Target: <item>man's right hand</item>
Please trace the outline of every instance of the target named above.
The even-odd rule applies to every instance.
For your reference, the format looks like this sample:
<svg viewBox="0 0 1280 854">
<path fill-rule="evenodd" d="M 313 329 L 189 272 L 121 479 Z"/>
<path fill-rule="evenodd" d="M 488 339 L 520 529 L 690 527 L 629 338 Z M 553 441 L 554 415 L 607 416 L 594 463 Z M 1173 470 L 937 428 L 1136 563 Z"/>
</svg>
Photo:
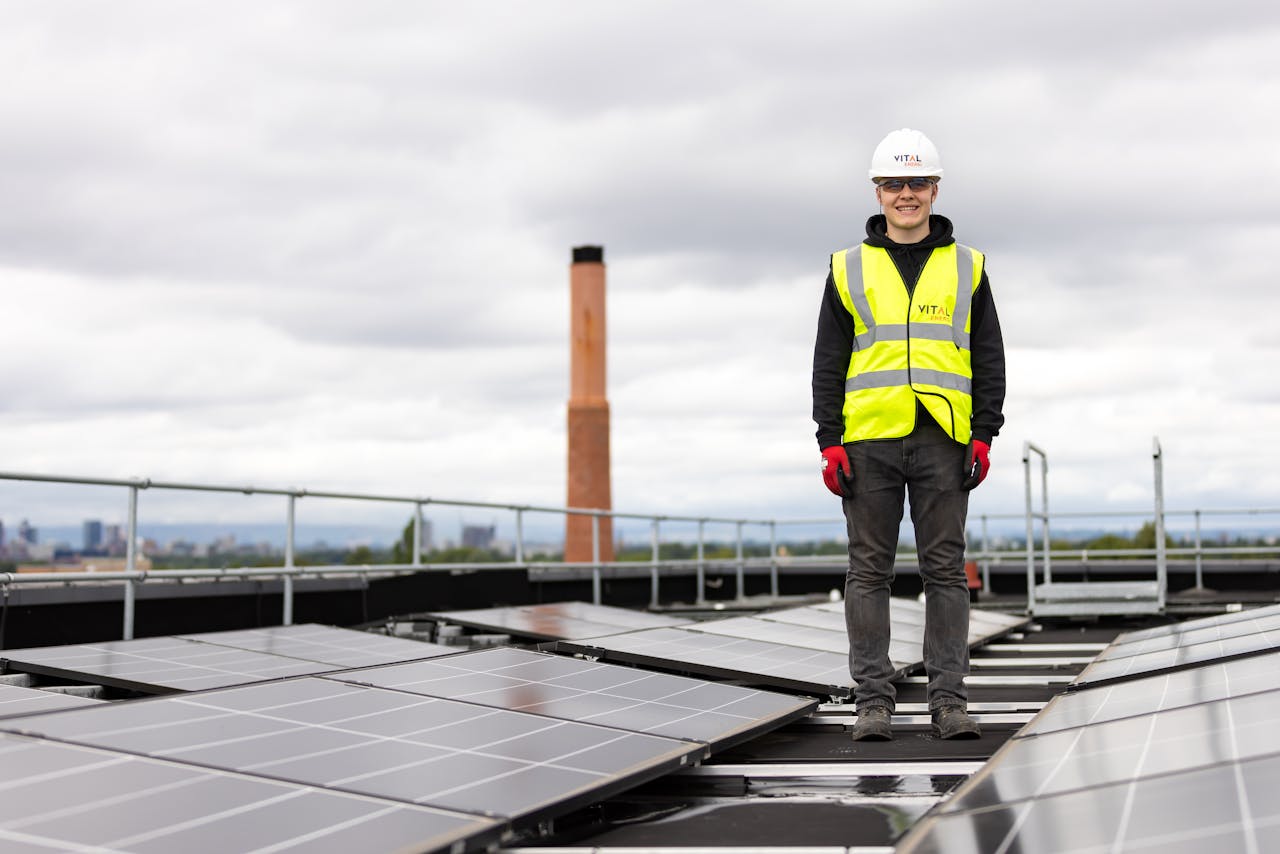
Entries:
<svg viewBox="0 0 1280 854">
<path fill-rule="evenodd" d="M 821 450 L 823 461 L 822 474 L 825 485 L 834 495 L 844 498 L 851 498 L 853 494 L 853 471 L 845 449 L 842 445 L 834 445 Z"/>
</svg>

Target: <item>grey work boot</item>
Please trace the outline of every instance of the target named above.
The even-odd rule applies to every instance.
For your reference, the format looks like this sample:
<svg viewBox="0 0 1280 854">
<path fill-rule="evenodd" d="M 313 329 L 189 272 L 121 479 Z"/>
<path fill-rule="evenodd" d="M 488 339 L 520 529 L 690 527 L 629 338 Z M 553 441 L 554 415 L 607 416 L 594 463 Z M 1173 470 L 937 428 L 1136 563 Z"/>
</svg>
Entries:
<svg viewBox="0 0 1280 854">
<path fill-rule="evenodd" d="M 893 738 L 890 725 L 891 713 L 888 707 L 881 705 L 870 705 L 858 711 L 856 721 L 851 733 L 852 741 L 887 741 Z"/>
<path fill-rule="evenodd" d="M 932 728 L 935 735 L 943 739 L 974 739 L 979 738 L 981 734 L 979 726 L 967 713 L 964 707 L 957 705 L 946 705 L 932 711 Z"/>
</svg>

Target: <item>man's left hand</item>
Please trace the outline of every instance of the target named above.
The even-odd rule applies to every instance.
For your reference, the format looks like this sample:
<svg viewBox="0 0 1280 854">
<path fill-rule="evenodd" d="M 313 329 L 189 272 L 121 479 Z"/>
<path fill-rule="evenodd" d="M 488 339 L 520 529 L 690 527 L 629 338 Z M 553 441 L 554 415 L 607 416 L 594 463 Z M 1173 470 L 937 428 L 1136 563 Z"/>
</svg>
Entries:
<svg viewBox="0 0 1280 854">
<path fill-rule="evenodd" d="M 967 491 L 973 489 L 983 481 L 989 472 L 990 468 L 989 458 L 990 448 L 989 444 L 980 440 L 974 439 L 970 443 L 967 449 L 964 470 L 965 475 L 962 484 L 962 488 Z"/>
</svg>

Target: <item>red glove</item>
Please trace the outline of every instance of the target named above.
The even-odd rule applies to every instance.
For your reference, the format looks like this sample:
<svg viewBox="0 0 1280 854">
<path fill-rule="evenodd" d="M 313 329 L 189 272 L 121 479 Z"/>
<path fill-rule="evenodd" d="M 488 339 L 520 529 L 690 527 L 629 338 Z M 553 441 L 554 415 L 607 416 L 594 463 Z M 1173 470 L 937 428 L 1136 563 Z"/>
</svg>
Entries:
<svg viewBox="0 0 1280 854">
<path fill-rule="evenodd" d="M 821 450 L 823 461 L 822 474 L 825 485 L 834 495 L 841 497 L 852 497 L 853 491 L 853 473 L 847 454 L 843 445 L 834 445 Z"/>
<path fill-rule="evenodd" d="M 980 440 L 973 439 L 968 446 L 964 470 L 965 474 L 961 487 L 966 490 L 971 490 L 981 483 L 990 471 L 990 464 L 989 459 L 990 445 Z"/>
</svg>

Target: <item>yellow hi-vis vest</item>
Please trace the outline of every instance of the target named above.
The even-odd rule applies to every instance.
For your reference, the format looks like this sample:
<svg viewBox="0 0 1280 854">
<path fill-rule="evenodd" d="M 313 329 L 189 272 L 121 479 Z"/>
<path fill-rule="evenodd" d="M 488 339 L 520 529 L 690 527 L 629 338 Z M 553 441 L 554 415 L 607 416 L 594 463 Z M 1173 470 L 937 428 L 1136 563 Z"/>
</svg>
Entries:
<svg viewBox="0 0 1280 854">
<path fill-rule="evenodd" d="M 911 296 L 887 250 L 862 244 L 832 255 L 832 275 L 842 303 L 853 317 L 855 337 L 846 379 L 843 412 L 844 442 L 905 437 L 914 430 L 918 399 L 938 423 L 959 443 L 968 443 L 971 437 L 972 375 L 969 337 L 972 297 L 982 277 L 983 255 L 977 250 L 956 244 L 932 250 Z"/>
</svg>

